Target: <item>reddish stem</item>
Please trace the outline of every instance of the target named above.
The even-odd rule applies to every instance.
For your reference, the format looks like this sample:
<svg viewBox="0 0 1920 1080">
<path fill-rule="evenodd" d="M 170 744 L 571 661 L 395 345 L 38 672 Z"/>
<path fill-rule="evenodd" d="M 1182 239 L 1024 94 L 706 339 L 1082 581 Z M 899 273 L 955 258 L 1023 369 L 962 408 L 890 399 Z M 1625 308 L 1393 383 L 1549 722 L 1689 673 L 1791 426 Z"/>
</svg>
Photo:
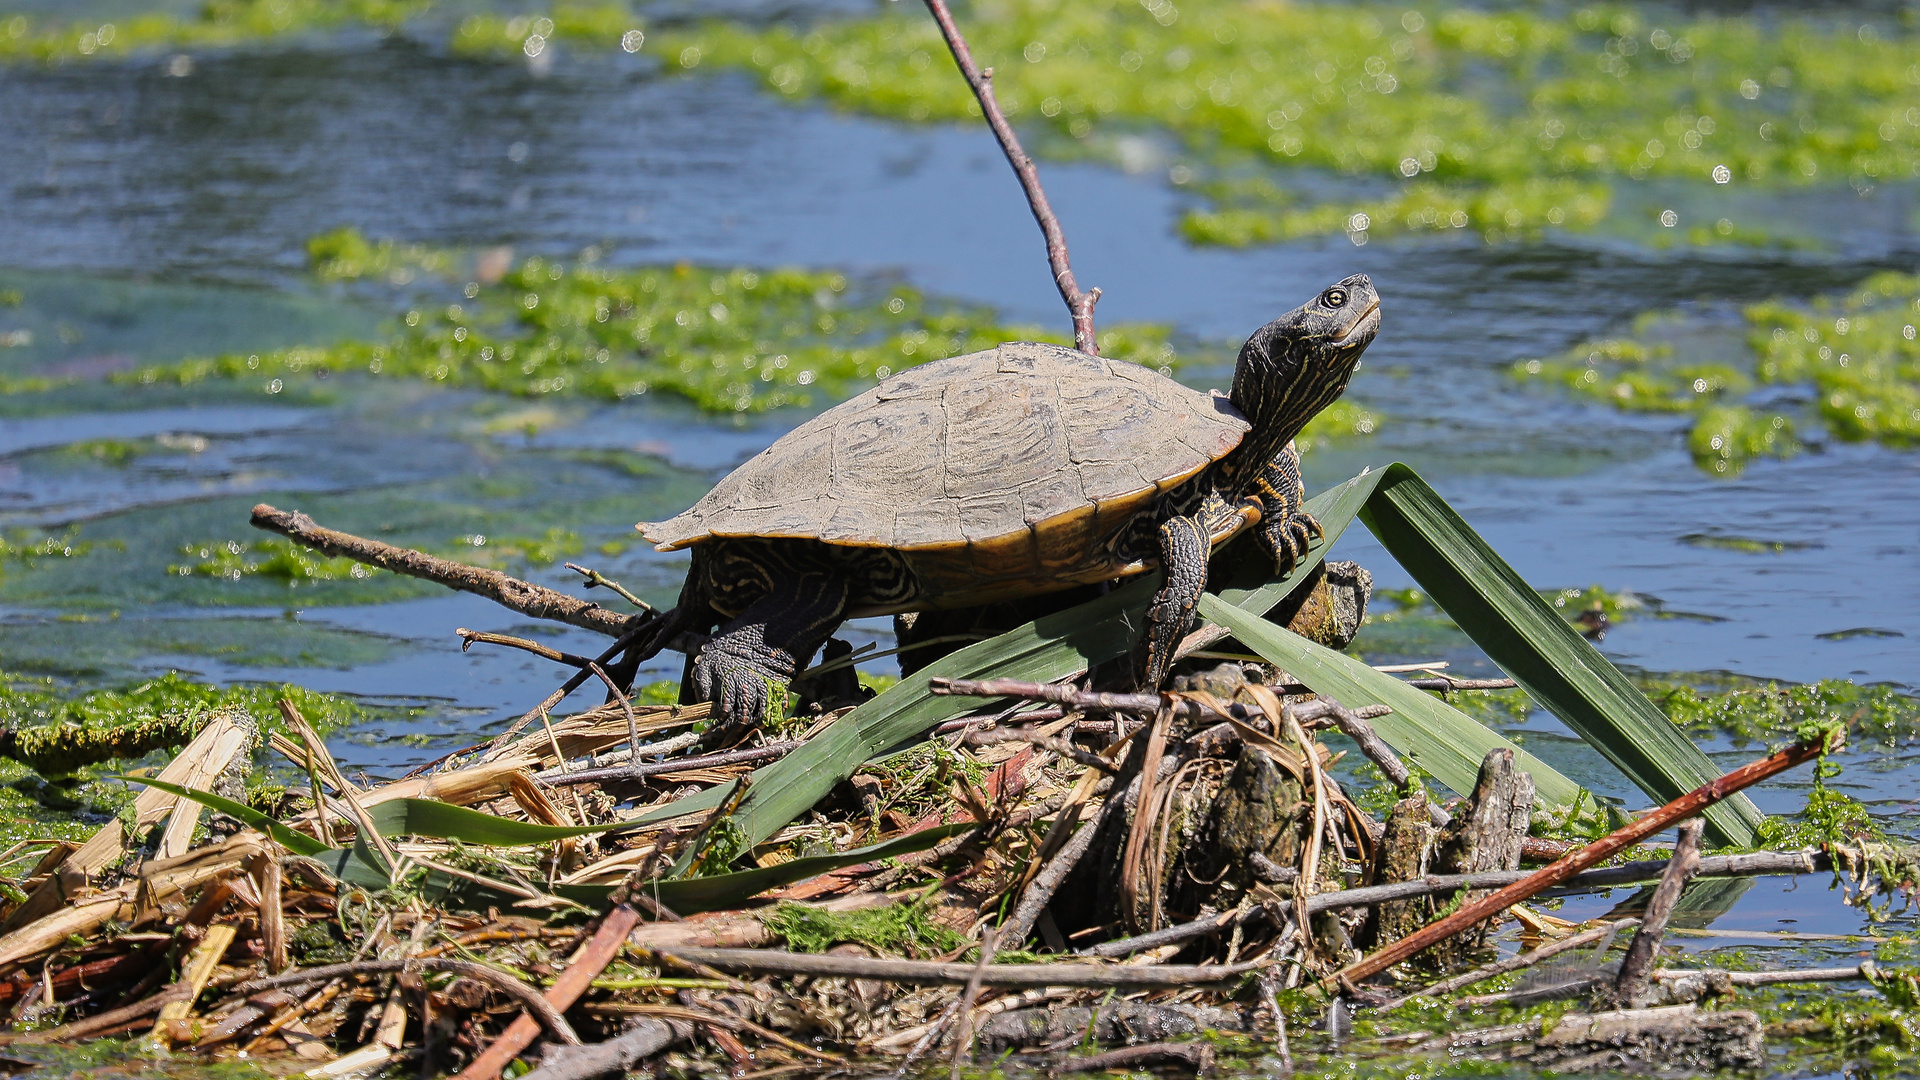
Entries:
<svg viewBox="0 0 1920 1080">
<path fill-rule="evenodd" d="M 562 1012 L 572 1007 L 623 948 L 628 934 L 641 921 L 638 911 L 626 903 L 613 908 L 587 943 L 543 996 L 554 1008 Z M 523 1011 L 455 1080 L 497 1080 L 506 1067 L 542 1033 L 541 1023 Z"/>
<path fill-rule="evenodd" d="M 1022 186 L 1034 216 L 1043 233 L 1055 281 L 1072 319 L 1076 348 L 1090 355 L 1098 355 L 1092 312 L 1101 292 L 1098 288 L 1082 293 L 1071 270 L 1065 237 L 1040 182 L 1034 162 L 1025 151 L 998 104 L 991 86 L 992 69 L 979 69 L 944 0 L 925 0 L 960 70 L 973 91 L 990 126 Z"/>
</svg>

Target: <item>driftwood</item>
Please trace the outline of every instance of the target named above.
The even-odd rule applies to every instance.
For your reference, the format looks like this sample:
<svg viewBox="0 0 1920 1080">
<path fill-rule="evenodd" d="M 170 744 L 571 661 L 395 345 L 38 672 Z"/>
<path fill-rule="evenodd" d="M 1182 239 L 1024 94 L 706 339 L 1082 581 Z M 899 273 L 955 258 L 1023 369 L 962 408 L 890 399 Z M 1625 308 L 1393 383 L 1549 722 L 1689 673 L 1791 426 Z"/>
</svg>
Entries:
<svg viewBox="0 0 1920 1080">
<path fill-rule="evenodd" d="M 1534 785 L 1531 776 L 1515 769 L 1513 749 L 1502 747 L 1489 752 L 1482 764 L 1468 806 L 1434 836 L 1433 865 L 1440 873 L 1461 874 L 1517 870 L 1534 800 Z M 1482 944 L 1486 923 L 1477 923 L 1437 944 L 1434 959 L 1442 968 L 1454 966 Z M 1462 907 L 1470 906 L 1485 895 L 1470 889 L 1462 899 Z"/>
</svg>

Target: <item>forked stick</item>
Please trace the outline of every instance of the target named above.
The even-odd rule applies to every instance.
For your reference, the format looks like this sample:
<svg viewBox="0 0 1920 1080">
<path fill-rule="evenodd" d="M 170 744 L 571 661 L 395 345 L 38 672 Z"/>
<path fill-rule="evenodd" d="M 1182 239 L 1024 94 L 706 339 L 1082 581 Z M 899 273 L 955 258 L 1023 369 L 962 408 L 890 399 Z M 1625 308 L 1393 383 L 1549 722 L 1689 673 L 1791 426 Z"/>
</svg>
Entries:
<svg viewBox="0 0 1920 1080">
<path fill-rule="evenodd" d="M 925 0 L 960 70 L 978 100 L 983 113 L 1022 186 L 1034 216 L 1043 233 L 1054 278 L 1072 320 L 1076 348 L 1086 354 L 1098 356 L 1093 314 L 1101 290 L 1080 291 L 1071 268 L 1064 234 L 1038 178 L 1036 166 L 1022 146 L 998 104 L 991 86 L 992 69 L 979 69 L 944 0 Z"/>
</svg>

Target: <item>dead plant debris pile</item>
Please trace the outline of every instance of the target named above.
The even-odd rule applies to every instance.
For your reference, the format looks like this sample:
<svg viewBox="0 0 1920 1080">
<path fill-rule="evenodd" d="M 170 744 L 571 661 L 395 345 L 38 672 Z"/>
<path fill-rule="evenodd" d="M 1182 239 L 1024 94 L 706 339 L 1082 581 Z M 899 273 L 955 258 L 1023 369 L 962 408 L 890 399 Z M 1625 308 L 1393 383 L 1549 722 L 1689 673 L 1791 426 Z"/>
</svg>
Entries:
<svg viewBox="0 0 1920 1080">
<path fill-rule="evenodd" d="M 16 1021 L 11 1047 L 126 1036 L 181 1053 L 260 1060 L 313 1077 L 368 1075 L 404 1061 L 422 1074 L 490 1080 L 522 1057 L 542 1080 L 607 1075 L 660 1056 L 686 1070 L 832 1072 L 861 1057 L 904 1068 L 1009 1052 L 1054 1070 L 1214 1066 L 1206 1031 L 1237 1032 L 1287 1062 L 1286 1015 L 1388 1006 L 1415 996 L 1478 1004 L 1580 997 L 1591 1007 L 1559 1020 L 1400 1038 L 1373 1052 L 1470 1054 L 1576 1071 L 1631 1063 L 1750 1068 L 1763 1062 L 1763 1025 L 1728 1002 L 1743 984 L 1872 976 L 1871 966 L 1762 974 L 1659 969 L 1660 927 L 1689 875 L 1829 871 L 1835 858 L 1819 850 L 1700 858 L 1698 824 L 1684 826 L 1671 858 L 1588 870 L 1593 854 L 1694 815 L 1710 800 L 1818 754 L 1820 746 L 1791 747 L 1585 848 L 1528 837 L 1533 784 L 1505 750 L 1489 755 L 1472 797 L 1441 807 L 1412 779 L 1384 822 L 1360 808 L 1333 777 L 1321 732 L 1336 727 L 1395 767 L 1362 714 L 1259 683 L 1140 696 L 1002 681 L 943 688 L 982 696 L 980 713 L 854 775 L 802 820 L 746 851 L 730 839 L 728 814 L 760 766 L 821 735 L 844 710 L 824 712 L 811 727 L 716 750 L 697 745 L 706 707 L 607 705 L 542 723 L 389 784 L 349 780 L 290 702 L 269 745 L 309 780 L 308 796 L 277 820 L 235 802 L 259 736 L 253 717 L 221 712 L 140 792 L 134 812 L 83 843 L 48 849 L 0 929 L 0 990 Z M 1642 920 L 1577 927 L 1526 907 L 1544 877 L 1564 888 L 1662 880 Z M 1489 925 L 1517 918 L 1531 950 L 1483 968 Z M 1559 956 L 1513 990 L 1463 999 L 1480 982 Z M 719 788 L 717 805 L 675 816 L 674 803 Z M 1616 945 L 1627 948 L 1622 964 L 1575 963 Z"/>
</svg>

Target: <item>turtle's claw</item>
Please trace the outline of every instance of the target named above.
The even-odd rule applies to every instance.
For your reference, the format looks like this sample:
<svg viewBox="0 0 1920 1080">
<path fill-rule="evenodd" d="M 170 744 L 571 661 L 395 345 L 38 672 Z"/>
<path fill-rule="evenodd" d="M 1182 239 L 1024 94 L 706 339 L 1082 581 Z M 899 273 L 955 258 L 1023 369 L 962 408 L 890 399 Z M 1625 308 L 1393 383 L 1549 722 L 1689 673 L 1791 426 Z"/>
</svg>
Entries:
<svg viewBox="0 0 1920 1080">
<path fill-rule="evenodd" d="M 1324 529 L 1313 515 L 1301 509 L 1268 524 L 1264 533 L 1274 556 L 1277 573 L 1287 574 L 1307 556 L 1315 539 L 1324 538 Z"/>
</svg>

